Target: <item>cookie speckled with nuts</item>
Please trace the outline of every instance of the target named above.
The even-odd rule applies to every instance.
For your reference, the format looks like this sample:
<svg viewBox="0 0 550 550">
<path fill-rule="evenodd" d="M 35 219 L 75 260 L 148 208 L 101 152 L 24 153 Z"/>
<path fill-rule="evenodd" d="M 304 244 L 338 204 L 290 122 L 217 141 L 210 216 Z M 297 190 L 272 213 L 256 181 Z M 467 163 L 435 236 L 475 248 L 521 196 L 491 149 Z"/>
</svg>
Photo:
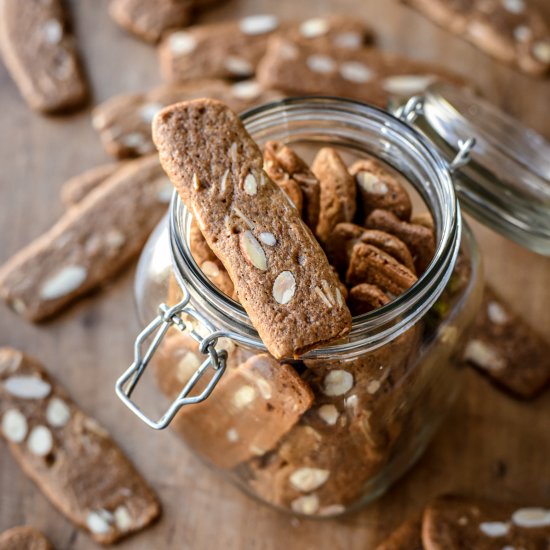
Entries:
<svg viewBox="0 0 550 550">
<path fill-rule="evenodd" d="M 407 520 L 396 529 L 387 539 L 377 546 L 375 550 L 424 550 L 421 537 L 421 530 L 422 526 L 421 517 L 415 517 Z"/>
<path fill-rule="evenodd" d="M 307 164 L 289 146 L 277 141 L 268 141 L 264 149 L 264 168 L 269 177 L 287 193 L 311 231 L 315 232 L 318 223 L 320 210 L 320 183 Z"/>
<path fill-rule="evenodd" d="M 202 403 L 182 409 L 174 421 L 174 429 L 183 436 L 187 443 L 219 468 L 232 468 L 251 457 L 262 455 L 274 448 L 279 441 L 296 423 L 313 402 L 313 393 L 290 365 L 278 362 L 266 354 L 252 356 L 244 363 L 225 374 L 210 397 Z"/>
<path fill-rule="evenodd" d="M 511 548 L 535 550 L 548 548 L 550 537 L 550 510 L 538 507 L 521 507 L 479 499 L 452 495 L 446 495 L 436 499 L 429 504 L 424 512 L 422 530 L 422 542 L 426 550 L 471 550 L 507 550 Z"/>
<path fill-rule="evenodd" d="M 351 222 L 355 214 L 356 206 L 356 187 L 354 179 L 349 173 L 345 164 L 338 153 L 332 148 L 326 147 L 319 150 L 312 165 L 311 169 L 319 181 L 320 185 L 320 207 L 319 220 L 316 230 L 316 235 L 320 242 L 324 243 L 330 236 L 334 228 L 338 223 Z"/>
<path fill-rule="evenodd" d="M 276 358 L 292 357 L 347 334 L 351 327 L 351 316 L 338 287 L 339 281 L 319 245 L 294 208 L 289 203 L 284 192 L 269 179 L 263 170 L 263 156 L 237 116 L 222 103 L 212 100 L 196 100 L 175 105 L 160 112 L 153 122 L 153 138 L 159 150 L 161 162 L 184 202 L 191 211 L 210 247 L 226 268 L 235 286 L 238 296 L 269 352 Z"/>
<path fill-rule="evenodd" d="M 39 0 L 3 0 L 0 4 L 0 50 L 5 63 L 21 94 L 30 107 L 40 112 L 51 113 L 74 108 L 84 103 L 88 94 L 87 85 L 80 67 L 74 39 L 68 28 L 67 15 L 60 0 L 51 0 L 47 2 Z"/>
<path fill-rule="evenodd" d="M 385 108 L 392 96 L 409 96 L 423 92 L 428 85 L 437 79 L 463 86 L 464 79 L 451 72 L 439 67 L 383 52 L 375 48 L 343 49 L 291 40 L 283 34 L 270 38 L 265 55 L 258 66 L 257 78 L 265 87 L 272 87 L 292 93 L 329 95 L 357 99 Z"/>
<path fill-rule="evenodd" d="M 394 235 L 406 244 L 409 250 L 412 255 L 417 275 L 421 275 L 434 257 L 436 247 L 434 230 L 426 226 L 407 222 L 401 220 L 394 214 L 388 210 L 376 209 L 371 212 L 367 217 L 364 224 L 368 228 L 377 229 Z"/>
<path fill-rule="evenodd" d="M 61 197 L 63 204 L 67 207 L 71 207 L 78 203 L 93 190 L 97 188 L 117 171 L 124 164 L 120 163 L 107 163 L 90 169 L 78 175 L 71 178 L 64 183 L 61 190 Z"/>
<path fill-rule="evenodd" d="M 279 98 L 280 94 L 274 91 L 266 91 L 255 79 L 232 83 L 213 79 L 211 80 L 195 80 L 189 83 L 160 86 L 146 93 L 136 93 L 122 94 L 109 99 L 95 108 L 92 113 L 92 125 L 99 135 L 106 152 L 114 157 L 121 158 L 145 155 L 155 150 L 151 134 L 151 124 L 155 115 L 166 106 L 185 100 L 207 97 L 224 101 L 234 110 L 238 112 L 259 104 Z"/>
<path fill-rule="evenodd" d="M 265 14 L 249 16 L 237 21 L 192 26 L 166 35 L 159 47 L 160 68 L 163 78 L 168 82 L 179 82 L 200 78 L 229 78 L 236 79 L 249 78 L 254 74 L 258 63 L 264 54 L 268 37 L 281 27 L 277 16 Z"/>
<path fill-rule="evenodd" d="M 150 233 L 164 214 L 171 196 L 172 188 L 155 155 L 130 162 L 110 177 L 97 189 L 88 194 L 79 204 L 69 209 L 52 228 L 15 255 L 0 268 L 0 296 L 19 314 L 31 321 L 39 321 L 55 314 L 77 298 L 107 282 L 138 255 Z"/>
<path fill-rule="evenodd" d="M 542 76 L 550 70 L 550 29 L 543 15 L 535 5 L 527 0 L 496 0 L 484 2 L 475 2 L 471 0 L 459 0 L 451 2 L 447 0 L 402 0 L 402 2 L 411 6 L 449 31 L 463 38 L 494 58 L 515 66 L 527 74 Z"/>
<path fill-rule="evenodd" d="M 122 28 L 140 38 L 151 43 L 157 43 L 165 32 L 187 25 L 191 19 L 192 5 L 191 0 L 111 0 L 109 6 L 109 13 L 112 19 Z"/>
<path fill-rule="evenodd" d="M 82 412 L 61 387 L 54 382 L 38 362 L 11 348 L 0 348 L 0 403 L 1 433 L 14 457 L 24 471 L 38 486 L 49 500 L 74 524 L 87 530 L 98 543 L 109 544 L 144 528 L 160 514 L 160 508 L 156 497 L 145 481 L 111 438 L 106 430 L 93 419 Z"/>
<path fill-rule="evenodd" d="M 18 526 L 9 529 L 0 534 L 0 549 L 5 550 L 53 550 L 53 548 L 47 539 L 40 531 L 28 526 Z"/>
<path fill-rule="evenodd" d="M 490 287 L 486 285 L 482 304 L 471 337 L 466 347 L 464 358 L 495 383 L 522 398 L 533 398 L 543 390 L 550 382 L 550 344 L 529 324 L 514 312 L 511 306 Z"/>
<path fill-rule="evenodd" d="M 366 159 L 358 161 L 351 166 L 350 172 L 355 178 L 362 206 L 362 213 L 365 218 L 375 209 L 384 209 L 394 213 L 400 220 L 409 221 L 411 216 L 412 206 L 410 198 L 406 189 L 406 179 L 394 170 L 374 159 Z"/>
</svg>

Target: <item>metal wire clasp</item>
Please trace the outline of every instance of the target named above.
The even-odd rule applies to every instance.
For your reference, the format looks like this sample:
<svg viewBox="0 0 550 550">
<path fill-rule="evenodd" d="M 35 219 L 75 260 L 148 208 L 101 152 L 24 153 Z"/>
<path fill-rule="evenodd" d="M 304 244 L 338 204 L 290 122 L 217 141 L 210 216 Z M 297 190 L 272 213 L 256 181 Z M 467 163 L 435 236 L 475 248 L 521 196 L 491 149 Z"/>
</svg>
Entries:
<svg viewBox="0 0 550 550">
<path fill-rule="evenodd" d="M 159 315 L 137 337 L 134 347 L 134 362 L 117 381 L 115 387 L 117 395 L 128 408 L 150 427 L 159 430 L 167 427 L 183 405 L 201 402 L 208 397 L 225 371 L 227 355 L 225 350 L 217 351 L 215 347 L 218 339 L 224 333 L 216 332 L 212 325 L 194 309 L 188 306 L 190 299 L 189 292 L 183 287 L 184 296 L 181 302 L 172 307 L 162 303 L 159 307 Z M 148 417 L 131 398 L 133 392 L 168 330 L 173 326 L 182 331 L 188 328 L 182 317 L 182 313 L 194 319 L 209 330 L 209 334 L 204 338 L 193 328 L 187 333 L 200 343 L 199 351 L 207 356 L 158 422 Z M 204 390 L 198 395 L 188 397 L 199 380 L 210 367 L 215 372 Z M 144 354 L 143 352 L 144 345 L 152 337 L 154 338 Z"/>
</svg>

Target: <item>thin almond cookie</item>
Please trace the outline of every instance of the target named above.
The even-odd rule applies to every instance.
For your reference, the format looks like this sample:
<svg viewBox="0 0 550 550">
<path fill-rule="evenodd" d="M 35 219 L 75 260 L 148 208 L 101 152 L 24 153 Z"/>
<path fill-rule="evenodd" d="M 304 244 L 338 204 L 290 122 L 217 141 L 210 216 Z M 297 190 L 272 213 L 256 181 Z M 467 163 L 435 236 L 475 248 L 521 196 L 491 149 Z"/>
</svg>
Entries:
<svg viewBox="0 0 550 550">
<path fill-rule="evenodd" d="M 346 276 L 346 280 L 348 284 L 353 286 L 365 283 L 375 285 L 385 292 L 398 296 L 404 292 L 416 282 L 417 278 L 411 271 L 397 261 L 391 256 L 374 246 L 362 243 L 357 243 L 353 248 L 350 264 Z"/>
<path fill-rule="evenodd" d="M 299 197 L 299 202 L 295 205 L 302 214 L 304 221 L 311 231 L 315 232 L 318 223 L 320 211 L 320 183 L 307 164 L 289 146 L 277 141 L 268 141 L 264 149 L 264 167 L 269 177 L 276 183 L 285 190 L 292 200 Z M 299 195 L 295 190 L 297 186 L 300 190 Z M 298 208 L 300 201 L 303 208 Z"/>
<path fill-rule="evenodd" d="M 511 65 L 530 75 L 543 76 L 550 71 L 550 29 L 543 14 L 534 3 L 524 0 L 507 0 L 484 2 L 478 2 L 470 0 L 459 0 L 451 2 L 447 0 L 401 0 L 447 30 L 470 42 L 482 51 L 494 58 Z"/>
<path fill-rule="evenodd" d="M 356 49 L 345 49 L 317 44 L 308 44 L 301 41 L 292 41 L 281 33 L 270 38 L 265 55 L 258 65 L 256 73 L 258 79 L 265 87 L 272 87 L 295 94 L 319 94 L 356 99 L 385 108 L 392 97 L 406 97 L 423 92 L 430 83 L 440 80 L 461 86 L 466 84 L 465 79 L 452 72 L 438 66 L 387 53 L 372 47 L 364 47 Z"/>
<path fill-rule="evenodd" d="M 0 268 L 0 296 L 15 311 L 30 321 L 39 321 L 58 313 L 67 305 L 88 292 L 108 282 L 139 254 L 149 235 L 166 211 L 171 195 L 172 187 L 161 166 L 156 155 L 133 161 L 108 178 L 100 187 L 89 194 L 77 205 L 69 209 L 52 228 L 17 253 Z"/>
<path fill-rule="evenodd" d="M 78 203 L 93 190 L 97 188 L 117 171 L 123 164 L 112 163 L 108 163 L 97 166 L 86 171 L 71 178 L 64 183 L 61 190 L 61 199 L 66 208 L 71 207 Z"/>
<path fill-rule="evenodd" d="M 39 0 L 3 0 L 0 4 L 0 50 L 5 63 L 21 94 L 30 107 L 40 112 L 51 113 L 72 109 L 83 104 L 88 96 L 88 91 L 86 81 L 81 70 L 74 39 L 69 30 L 66 12 L 61 0 L 51 0 L 47 2 Z"/>
<path fill-rule="evenodd" d="M 248 134 L 239 118 L 221 102 L 204 99 L 174 105 L 160 112 L 153 122 L 153 138 L 159 150 L 161 162 L 184 202 L 191 211 L 210 247 L 228 271 L 241 302 L 269 352 L 276 358 L 292 357 L 347 334 L 351 327 L 351 315 L 342 298 L 338 279 L 321 248 L 294 208 L 289 203 L 283 191 L 268 178 L 263 170 L 263 157 L 261 151 Z"/>
<path fill-rule="evenodd" d="M 349 173 L 345 164 L 335 149 L 324 146 L 317 154 L 312 165 L 311 169 L 319 181 L 320 185 L 320 209 L 319 220 L 316 230 L 316 235 L 320 242 L 324 243 L 330 236 L 334 228 L 338 223 L 351 222 L 355 214 L 356 204 L 356 187 L 354 179 Z"/>
<path fill-rule="evenodd" d="M 251 356 L 244 364 L 225 374 L 208 400 L 190 407 L 183 408 L 175 419 L 174 428 L 192 448 L 220 468 L 230 469 L 244 461 L 266 453 L 275 447 L 282 437 L 287 434 L 313 403 L 313 392 L 290 365 L 278 362 L 267 354 Z"/>
<path fill-rule="evenodd" d="M 348 304 L 353 315 L 361 315 L 379 308 L 390 302 L 390 299 L 378 286 L 366 283 L 362 283 L 350 289 Z"/>
<path fill-rule="evenodd" d="M 515 396 L 527 399 L 535 398 L 550 382 L 550 344 L 529 324 L 514 312 L 513 308 L 489 286 L 486 285 L 482 304 L 470 339 L 466 347 L 464 356 L 466 360 L 500 387 L 512 392 Z"/>
<path fill-rule="evenodd" d="M 354 163 L 350 169 L 350 173 L 355 177 L 362 206 L 362 213 L 365 218 L 375 209 L 384 209 L 390 211 L 402 220 L 409 222 L 412 210 L 412 204 L 406 188 L 406 179 L 398 173 L 374 159 L 363 159 Z"/>
<path fill-rule="evenodd" d="M 0 550 L 53 550 L 53 547 L 43 534 L 39 531 L 29 526 L 17 526 L 7 530 L 0 534 Z"/>
<path fill-rule="evenodd" d="M 150 43 L 157 43 L 165 32 L 185 26 L 190 22 L 192 15 L 192 0 L 111 0 L 109 6 L 109 13 L 112 19 L 122 28 L 128 32 Z"/>
<path fill-rule="evenodd" d="M 324 248 L 331 263 L 338 271 L 341 274 L 345 274 L 350 262 L 352 250 L 354 245 L 359 242 L 373 245 L 390 255 L 414 273 L 415 269 L 411 254 L 407 246 L 398 238 L 387 232 L 374 229 L 369 229 L 350 223 L 340 223 L 335 227 L 327 240 L 324 244 Z"/>
<path fill-rule="evenodd" d="M 376 209 L 371 212 L 365 221 L 365 226 L 368 228 L 381 230 L 394 235 L 406 244 L 412 255 L 417 275 L 421 275 L 434 257 L 436 246 L 434 230 L 422 225 L 406 222 L 401 220 L 390 211 L 380 209 Z"/>
<path fill-rule="evenodd" d="M 110 544 L 132 533 L 143 529 L 160 515 L 160 506 L 155 494 L 105 430 L 92 418 L 83 413 L 62 388 L 52 380 L 39 362 L 12 348 L 0 348 L 0 402 L 1 432 L 12 454 L 26 475 L 32 479 L 54 506 L 74 524 L 88 531 L 97 543 Z"/>
<path fill-rule="evenodd" d="M 424 512 L 422 527 L 422 540 L 425 550 L 502 550 L 512 548 L 531 550 L 547 550 L 550 539 L 550 510 L 538 507 L 522 507 L 471 497 L 452 495 L 446 495 L 437 498 L 428 505 Z"/>
<path fill-rule="evenodd" d="M 159 45 L 159 58 L 161 74 L 166 82 L 175 83 L 204 78 L 229 78 L 236 79 L 249 78 L 255 74 L 256 66 L 264 54 L 268 37 L 280 28 L 280 22 L 276 16 L 267 14 L 249 16 L 237 21 L 197 25 L 167 34 Z"/>
<path fill-rule="evenodd" d="M 265 90 L 255 79 L 232 83 L 221 80 L 211 79 L 209 80 L 195 80 L 187 83 L 162 85 L 144 93 L 128 93 L 115 96 L 95 107 L 92 113 L 92 125 L 98 133 L 105 151 L 110 155 L 119 158 L 141 156 L 155 151 L 151 133 L 151 124 L 155 115 L 166 106 L 186 100 L 207 97 L 224 101 L 235 111 L 239 112 L 258 104 L 264 103 L 281 97 L 281 93 Z"/>
</svg>

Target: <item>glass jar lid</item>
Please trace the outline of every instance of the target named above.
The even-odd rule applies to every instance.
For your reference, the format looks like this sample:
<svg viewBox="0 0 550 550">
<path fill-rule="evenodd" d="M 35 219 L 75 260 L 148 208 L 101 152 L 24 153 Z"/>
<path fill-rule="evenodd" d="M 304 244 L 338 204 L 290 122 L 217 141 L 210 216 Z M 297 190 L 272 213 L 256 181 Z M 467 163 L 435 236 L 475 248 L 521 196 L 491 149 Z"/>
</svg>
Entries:
<svg viewBox="0 0 550 550">
<path fill-rule="evenodd" d="M 473 93 L 447 84 L 438 83 L 429 87 L 424 96 L 411 99 L 401 111 L 401 116 L 411 122 L 439 147 L 444 157 L 450 160 L 455 158 L 460 147 L 467 139 L 474 138 L 476 143 L 470 153 L 470 162 L 454 172 L 455 189 L 464 210 L 483 223 L 519 244 L 540 254 L 550 255 L 550 143 L 534 131 Z"/>
</svg>

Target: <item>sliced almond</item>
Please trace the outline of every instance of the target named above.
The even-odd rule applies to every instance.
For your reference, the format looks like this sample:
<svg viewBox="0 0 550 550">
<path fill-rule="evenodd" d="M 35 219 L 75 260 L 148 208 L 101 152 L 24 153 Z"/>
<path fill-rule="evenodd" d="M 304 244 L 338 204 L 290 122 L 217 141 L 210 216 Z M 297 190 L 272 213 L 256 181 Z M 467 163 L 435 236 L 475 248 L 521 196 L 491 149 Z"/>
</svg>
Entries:
<svg viewBox="0 0 550 550">
<path fill-rule="evenodd" d="M 246 231 L 239 234 L 239 243 L 241 251 L 245 259 L 249 263 L 262 271 L 267 271 L 267 259 L 264 251 L 261 245 L 254 236 L 251 231 Z"/>
<path fill-rule="evenodd" d="M 6 391 L 13 396 L 23 399 L 42 399 L 48 396 L 51 391 L 51 385 L 47 382 L 36 376 L 16 375 L 8 378 L 3 384 Z"/>
<path fill-rule="evenodd" d="M 258 186 L 256 177 L 251 173 L 248 173 L 244 181 L 244 189 L 247 194 L 253 196 L 257 194 L 257 190 Z"/>
<path fill-rule="evenodd" d="M 322 486 L 328 479 L 330 474 L 329 470 L 316 468 L 304 467 L 295 471 L 290 475 L 289 480 L 292 486 L 296 489 L 303 492 L 308 492 L 313 491 Z"/>
<path fill-rule="evenodd" d="M 284 305 L 291 301 L 295 294 L 296 290 L 296 283 L 294 275 L 289 271 L 283 271 L 278 275 L 273 284 L 272 293 L 275 300 L 280 304 Z"/>
<path fill-rule="evenodd" d="M 112 529 L 112 525 L 114 518 L 112 514 L 105 510 L 101 509 L 99 510 L 90 512 L 86 519 L 86 524 L 88 528 L 92 533 L 97 534 L 105 534 L 109 533 Z"/>
<path fill-rule="evenodd" d="M 218 277 L 220 274 L 220 270 L 218 266 L 213 261 L 207 260 L 201 264 L 201 270 L 209 279 Z"/>
<path fill-rule="evenodd" d="M 7 409 L 2 417 L 2 432 L 8 441 L 16 443 L 21 443 L 25 438 L 28 432 L 28 425 L 25 417 L 18 409 Z"/>
<path fill-rule="evenodd" d="M 183 31 L 179 31 L 171 34 L 168 39 L 169 47 L 172 53 L 176 55 L 186 55 L 194 51 L 197 46 L 197 42 L 194 36 L 190 33 Z"/>
<path fill-rule="evenodd" d="M 244 385 L 235 392 L 232 399 L 232 403 L 237 409 L 241 409 L 246 407 L 254 401 L 257 395 L 257 393 L 254 387 L 246 385 Z"/>
<path fill-rule="evenodd" d="M 345 370 L 337 369 L 329 372 L 325 377 L 323 381 L 323 393 L 328 396 L 340 396 L 345 394 L 353 387 L 354 383 L 353 375 Z"/>
<path fill-rule="evenodd" d="M 488 370 L 500 370 L 506 367 L 506 360 L 500 356 L 498 352 L 483 341 L 474 339 L 467 344 L 464 356 L 466 360 L 470 361 L 479 367 Z"/>
<path fill-rule="evenodd" d="M 62 427 L 67 424 L 69 420 L 71 415 L 69 406 L 61 398 L 53 397 L 48 404 L 46 411 L 46 419 L 48 423 L 53 427 L 57 428 Z"/>
<path fill-rule="evenodd" d="M 339 417 L 339 412 L 335 405 L 331 404 L 326 404 L 319 407 L 317 412 L 320 418 L 329 425 L 335 425 Z"/>
<path fill-rule="evenodd" d="M 325 35 L 329 30 L 329 24 L 327 20 L 322 18 L 313 18 L 305 21 L 301 24 L 299 29 L 302 36 L 306 38 L 314 38 Z"/>
<path fill-rule="evenodd" d="M 508 315 L 504 309 L 499 303 L 493 301 L 488 304 L 487 309 L 487 314 L 491 322 L 498 325 L 503 325 L 507 323 L 509 319 Z"/>
<path fill-rule="evenodd" d="M 130 530 L 133 524 L 132 518 L 128 510 L 125 506 L 121 505 L 115 509 L 114 514 L 114 518 L 115 524 L 118 529 L 123 532 Z"/>
<path fill-rule="evenodd" d="M 51 431 L 46 426 L 38 425 L 32 429 L 28 437 L 27 446 L 30 452 L 37 456 L 43 457 L 48 455 L 51 451 L 53 447 L 53 437 Z"/>
<path fill-rule="evenodd" d="M 305 495 L 296 499 L 291 502 L 291 509 L 296 512 L 301 514 L 310 515 L 314 514 L 318 511 L 319 507 L 319 498 L 315 495 Z"/>
<path fill-rule="evenodd" d="M 513 513 L 512 520 L 515 525 L 526 528 L 541 528 L 550 526 L 550 509 L 547 509 L 534 507 L 532 508 L 525 508 L 519 509 Z"/>
<path fill-rule="evenodd" d="M 87 269 L 81 266 L 76 265 L 63 268 L 44 282 L 40 291 L 40 299 L 45 300 L 55 300 L 70 294 L 80 288 L 87 278 Z"/>
<path fill-rule="evenodd" d="M 373 174 L 369 172 L 363 171 L 356 174 L 356 180 L 359 186 L 363 189 L 368 193 L 378 195 L 384 195 L 388 192 L 388 188 L 386 184 Z"/>
<path fill-rule="evenodd" d="M 306 61 L 307 66 L 311 71 L 323 74 L 333 73 L 336 69 L 336 65 L 335 61 L 331 58 L 325 55 L 318 54 L 314 54 L 309 56 Z"/>
<path fill-rule="evenodd" d="M 366 83 L 372 80 L 375 74 L 374 71 L 362 63 L 353 61 L 341 63 L 340 69 L 340 73 L 343 78 L 349 81 L 356 83 Z"/>
<path fill-rule="evenodd" d="M 274 31 L 278 27 L 279 23 L 278 19 L 276 16 L 269 14 L 262 14 L 258 15 L 254 15 L 243 18 L 239 23 L 239 27 L 242 33 L 249 35 L 259 35 Z"/>
<path fill-rule="evenodd" d="M 276 242 L 276 238 L 275 237 L 272 233 L 268 232 L 261 232 L 259 235 L 260 240 L 265 244 L 268 246 L 275 246 Z"/>
</svg>

